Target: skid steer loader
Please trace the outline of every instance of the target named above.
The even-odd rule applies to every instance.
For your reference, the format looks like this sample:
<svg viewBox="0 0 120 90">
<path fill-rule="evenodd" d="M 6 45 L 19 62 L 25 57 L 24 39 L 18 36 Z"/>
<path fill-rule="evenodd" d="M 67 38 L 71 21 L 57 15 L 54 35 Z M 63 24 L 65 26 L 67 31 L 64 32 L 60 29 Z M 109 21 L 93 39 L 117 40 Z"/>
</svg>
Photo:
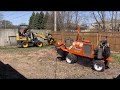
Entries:
<svg viewBox="0 0 120 90">
<path fill-rule="evenodd" d="M 41 47 L 43 46 L 43 42 L 42 42 L 39 40 L 38 39 L 36 35 L 29 29 L 28 30 L 28 25 L 19 25 L 18 29 L 18 33 L 16 34 L 17 46 L 20 47 L 26 48 L 30 46 L 34 46 Z"/>
</svg>

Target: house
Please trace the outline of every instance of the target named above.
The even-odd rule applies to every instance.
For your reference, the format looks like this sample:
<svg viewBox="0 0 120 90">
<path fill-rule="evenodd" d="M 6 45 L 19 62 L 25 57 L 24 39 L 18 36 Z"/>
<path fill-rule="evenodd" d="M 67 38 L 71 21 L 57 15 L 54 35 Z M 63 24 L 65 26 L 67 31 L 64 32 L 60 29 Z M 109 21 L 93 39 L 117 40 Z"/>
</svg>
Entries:
<svg viewBox="0 0 120 90">
<path fill-rule="evenodd" d="M 106 30 L 111 31 L 114 29 L 118 31 L 120 30 L 120 20 L 117 20 L 115 24 L 115 20 L 113 20 L 113 24 L 112 25 L 111 21 L 105 21 L 105 24 Z M 90 28 L 91 29 L 95 30 L 98 29 L 102 29 L 99 25 L 99 24 L 95 22 L 95 23 L 92 24 Z M 99 22 L 102 27 L 103 25 L 103 23 L 101 22 Z M 112 27 L 113 25 L 113 29 Z"/>
</svg>

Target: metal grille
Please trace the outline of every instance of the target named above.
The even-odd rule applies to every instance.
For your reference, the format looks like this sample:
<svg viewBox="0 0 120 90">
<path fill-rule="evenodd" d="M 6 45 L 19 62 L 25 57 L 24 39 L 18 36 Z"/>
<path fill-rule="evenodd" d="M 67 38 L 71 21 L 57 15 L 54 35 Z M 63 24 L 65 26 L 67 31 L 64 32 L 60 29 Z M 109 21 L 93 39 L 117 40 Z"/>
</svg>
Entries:
<svg viewBox="0 0 120 90">
<path fill-rule="evenodd" d="M 92 45 L 84 44 L 83 49 L 83 53 L 86 54 L 92 54 Z"/>
</svg>

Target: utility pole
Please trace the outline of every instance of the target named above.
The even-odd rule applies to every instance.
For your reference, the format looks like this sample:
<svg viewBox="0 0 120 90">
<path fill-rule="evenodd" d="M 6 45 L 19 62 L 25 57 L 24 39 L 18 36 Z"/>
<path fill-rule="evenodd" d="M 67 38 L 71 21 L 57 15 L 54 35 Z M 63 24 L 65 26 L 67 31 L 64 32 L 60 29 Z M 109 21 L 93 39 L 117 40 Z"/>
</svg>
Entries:
<svg viewBox="0 0 120 90">
<path fill-rule="evenodd" d="M 56 19 L 57 19 L 56 16 L 56 11 L 54 11 L 54 31 L 56 32 L 57 31 L 56 26 L 57 28 L 56 24 L 57 26 L 56 22 L 57 24 Z"/>
</svg>

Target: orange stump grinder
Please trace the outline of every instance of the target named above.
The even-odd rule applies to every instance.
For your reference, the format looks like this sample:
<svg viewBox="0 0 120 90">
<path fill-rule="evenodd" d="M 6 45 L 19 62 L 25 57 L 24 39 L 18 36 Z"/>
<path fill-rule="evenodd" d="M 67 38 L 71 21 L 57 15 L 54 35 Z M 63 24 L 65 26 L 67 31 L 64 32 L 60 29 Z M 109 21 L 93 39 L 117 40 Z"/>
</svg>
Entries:
<svg viewBox="0 0 120 90">
<path fill-rule="evenodd" d="M 56 49 L 58 54 L 62 56 L 64 59 L 65 57 L 66 62 L 70 64 L 72 64 L 78 61 L 78 57 L 89 58 L 92 62 L 92 68 L 97 71 L 100 72 L 100 71 L 104 71 L 107 66 L 108 68 L 108 62 L 112 60 L 113 60 L 110 56 L 110 47 L 105 44 L 102 45 L 101 48 L 95 49 L 93 44 L 88 40 L 81 40 L 80 35 L 80 26 L 78 26 L 78 34 L 76 40 L 72 42 L 72 45 L 68 47 L 66 45 L 66 41 L 62 40 L 64 41 L 58 41 L 56 45 L 55 46 Z M 100 57 L 101 54 L 101 58 L 97 58 Z"/>
</svg>

